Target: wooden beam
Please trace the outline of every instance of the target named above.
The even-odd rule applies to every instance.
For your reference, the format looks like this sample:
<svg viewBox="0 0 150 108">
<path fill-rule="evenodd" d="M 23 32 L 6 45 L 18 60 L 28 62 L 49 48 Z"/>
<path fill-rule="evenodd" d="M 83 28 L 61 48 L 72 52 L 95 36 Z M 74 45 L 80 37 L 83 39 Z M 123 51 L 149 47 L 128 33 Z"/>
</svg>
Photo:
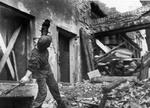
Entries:
<svg viewBox="0 0 150 108">
<path fill-rule="evenodd" d="M 90 63 L 90 59 L 89 56 L 90 56 L 87 49 L 88 46 L 87 45 L 86 36 L 85 38 L 86 33 L 83 29 L 82 27 L 80 30 L 80 32 L 81 40 L 83 44 L 83 48 L 85 49 L 83 49 L 85 53 L 86 63 L 87 61 L 87 67 L 88 71 L 92 71 L 92 67 Z"/>
<path fill-rule="evenodd" d="M 18 73 L 16 60 L 15 52 L 13 51 L 12 50 L 13 59 L 15 72 L 15 77 L 18 82 L 19 80 Z"/>
<path fill-rule="evenodd" d="M 121 47 L 121 46 L 125 44 L 125 42 L 124 42 L 120 44 L 107 53 L 102 56 L 96 60 L 96 62 L 100 62 L 101 60 L 105 58 L 109 55 L 114 51 Z"/>
<path fill-rule="evenodd" d="M 142 50 L 137 43 L 136 43 L 130 38 L 125 34 L 123 33 L 121 33 L 121 37 L 128 43 L 130 43 L 128 44 L 136 49 L 140 52 Z"/>
<path fill-rule="evenodd" d="M 110 48 L 106 46 L 101 42 L 97 39 L 96 38 L 96 43 L 99 47 L 100 48 L 106 53 L 108 53 L 111 49 Z"/>
<path fill-rule="evenodd" d="M 127 80 L 128 81 L 136 81 L 137 80 L 137 76 L 100 76 L 102 77 L 97 77 L 93 78 L 90 80 L 92 84 L 93 83 L 97 83 L 108 82 L 112 82 L 117 81 L 123 79 Z"/>
<path fill-rule="evenodd" d="M 146 24 L 134 25 L 134 26 L 122 28 L 117 29 L 103 32 L 100 32 L 94 33 L 94 37 L 97 38 L 103 36 L 110 36 L 116 34 L 124 33 L 128 32 L 135 31 L 143 29 L 150 28 L 150 23 L 148 23 Z"/>
<path fill-rule="evenodd" d="M 14 72 L 15 74 L 13 67 L 11 63 L 10 58 L 7 59 L 7 64 L 10 71 L 10 73 L 13 79 L 15 78 Z M 0 45 L 3 52 L 4 54 L 6 51 L 6 46 L 3 39 L 2 35 L 0 33 Z"/>
<path fill-rule="evenodd" d="M 12 36 L 12 37 L 9 42 L 8 46 L 0 62 L 0 73 L 1 73 L 4 66 L 6 62 L 13 47 L 15 43 L 21 29 L 21 27 L 17 28 L 19 29 L 16 29 Z"/>
</svg>

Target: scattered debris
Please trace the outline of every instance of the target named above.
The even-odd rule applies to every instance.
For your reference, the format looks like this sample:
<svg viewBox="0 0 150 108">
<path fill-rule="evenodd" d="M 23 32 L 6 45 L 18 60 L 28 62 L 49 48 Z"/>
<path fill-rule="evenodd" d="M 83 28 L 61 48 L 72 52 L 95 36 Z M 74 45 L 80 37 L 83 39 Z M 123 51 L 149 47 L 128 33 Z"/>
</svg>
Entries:
<svg viewBox="0 0 150 108">
<path fill-rule="evenodd" d="M 133 108 L 149 108 L 150 106 L 150 100 L 149 102 L 150 98 L 149 99 L 150 95 L 150 88 L 149 90 L 150 84 L 150 80 L 145 80 L 147 81 L 134 82 L 136 81 L 132 82 L 127 82 L 122 84 L 116 88 L 111 91 L 108 95 L 108 99 L 106 103 L 106 107 L 111 108 L 130 108 L 128 107 Z"/>
<path fill-rule="evenodd" d="M 72 107 L 79 106 L 81 107 L 83 105 L 90 105 L 88 106 L 94 105 L 94 106 L 99 104 L 100 99 L 101 101 L 102 95 L 102 85 L 105 85 L 106 83 L 105 84 L 103 83 L 93 84 L 89 82 L 91 81 L 83 81 L 85 82 L 75 83 L 74 85 L 61 83 L 59 84 L 60 90 L 62 95 L 66 97 L 69 102 L 71 103 Z"/>
<path fill-rule="evenodd" d="M 69 84 L 65 84 L 63 83 L 59 84 L 60 90 L 61 90 L 61 94 L 70 102 L 71 107 L 76 108 L 119 108 L 149 108 L 150 106 L 150 79 L 142 80 L 143 81 L 136 80 L 128 81 L 125 79 L 121 79 L 111 82 L 94 83 L 90 83 L 90 81 L 85 81 L 81 83 L 77 83 L 73 85 Z"/>
</svg>

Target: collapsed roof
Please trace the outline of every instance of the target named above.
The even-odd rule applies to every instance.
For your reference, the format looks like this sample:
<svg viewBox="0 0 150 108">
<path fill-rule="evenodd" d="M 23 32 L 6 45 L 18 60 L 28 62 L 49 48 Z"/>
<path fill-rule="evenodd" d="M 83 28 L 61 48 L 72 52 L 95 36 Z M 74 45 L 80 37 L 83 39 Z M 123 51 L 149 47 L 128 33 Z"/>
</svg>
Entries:
<svg viewBox="0 0 150 108">
<path fill-rule="evenodd" d="M 137 9 L 133 11 L 126 12 L 124 13 L 111 15 L 103 18 L 92 19 L 92 20 L 88 22 L 88 25 L 93 34 L 97 34 L 96 33 L 104 35 L 107 34 L 108 36 L 109 32 L 111 35 L 112 33 L 113 32 L 117 30 L 122 30 L 122 32 L 127 32 L 135 30 L 140 30 L 138 29 L 150 27 L 150 14 L 148 14 L 150 11 L 150 6 L 148 5 L 146 6 L 144 6 Z"/>
</svg>

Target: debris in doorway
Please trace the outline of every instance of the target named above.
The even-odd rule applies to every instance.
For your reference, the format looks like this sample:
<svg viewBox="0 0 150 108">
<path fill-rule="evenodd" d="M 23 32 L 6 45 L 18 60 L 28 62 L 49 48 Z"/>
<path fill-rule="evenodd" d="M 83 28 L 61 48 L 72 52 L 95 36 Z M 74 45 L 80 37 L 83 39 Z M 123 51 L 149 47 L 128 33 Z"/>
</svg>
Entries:
<svg viewBox="0 0 150 108">
<path fill-rule="evenodd" d="M 141 58 L 134 58 L 133 55 L 134 55 L 132 51 L 126 48 L 121 48 L 127 43 L 125 42 L 124 42 L 120 44 L 109 51 L 105 51 L 105 55 L 104 53 L 102 53 L 99 55 L 95 55 L 95 60 L 97 64 L 97 67 L 100 72 L 102 75 L 117 76 L 131 76 L 135 74 L 136 73 L 140 74 L 139 73 L 141 68 Z M 109 48 L 105 47 L 100 47 L 103 51 L 105 48 L 105 50 Z M 100 42 L 99 40 L 98 43 Z"/>
</svg>

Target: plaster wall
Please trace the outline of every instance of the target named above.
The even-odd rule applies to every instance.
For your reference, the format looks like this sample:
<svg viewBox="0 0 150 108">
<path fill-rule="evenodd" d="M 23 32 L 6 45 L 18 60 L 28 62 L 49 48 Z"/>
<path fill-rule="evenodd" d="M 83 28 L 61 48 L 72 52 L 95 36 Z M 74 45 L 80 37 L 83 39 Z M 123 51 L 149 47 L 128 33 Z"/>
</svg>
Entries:
<svg viewBox="0 0 150 108">
<path fill-rule="evenodd" d="M 58 61 L 58 35 L 57 26 L 62 28 L 79 36 L 79 28 L 75 18 L 75 11 L 72 2 L 69 0 L 0 0 L 2 2 L 6 4 L 16 8 L 27 13 L 35 16 L 35 37 L 40 37 L 41 33 L 41 26 L 45 19 L 52 19 L 52 21 L 51 25 L 49 29 L 50 35 L 52 35 L 53 41 L 49 49 L 50 53 L 50 57 L 49 60 L 52 67 L 53 72 L 56 79 L 57 80 L 59 81 L 59 72 L 58 74 L 59 69 L 57 61 Z M 70 50 L 74 52 L 70 52 L 70 57 L 73 57 L 69 59 L 72 61 L 70 63 L 70 66 L 72 66 L 71 70 L 72 72 L 70 73 L 74 73 L 75 71 L 75 67 L 77 68 L 79 68 L 74 65 L 74 61 L 71 60 L 75 57 L 74 51 L 75 52 L 76 52 L 76 47 L 79 47 L 79 38 L 77 39 L 71 39 L 70 42 Z M 78 49 L 79 51 L 79 48 Z M 79 69 L 78 70 L 79 72 Z"/>
</svg>

